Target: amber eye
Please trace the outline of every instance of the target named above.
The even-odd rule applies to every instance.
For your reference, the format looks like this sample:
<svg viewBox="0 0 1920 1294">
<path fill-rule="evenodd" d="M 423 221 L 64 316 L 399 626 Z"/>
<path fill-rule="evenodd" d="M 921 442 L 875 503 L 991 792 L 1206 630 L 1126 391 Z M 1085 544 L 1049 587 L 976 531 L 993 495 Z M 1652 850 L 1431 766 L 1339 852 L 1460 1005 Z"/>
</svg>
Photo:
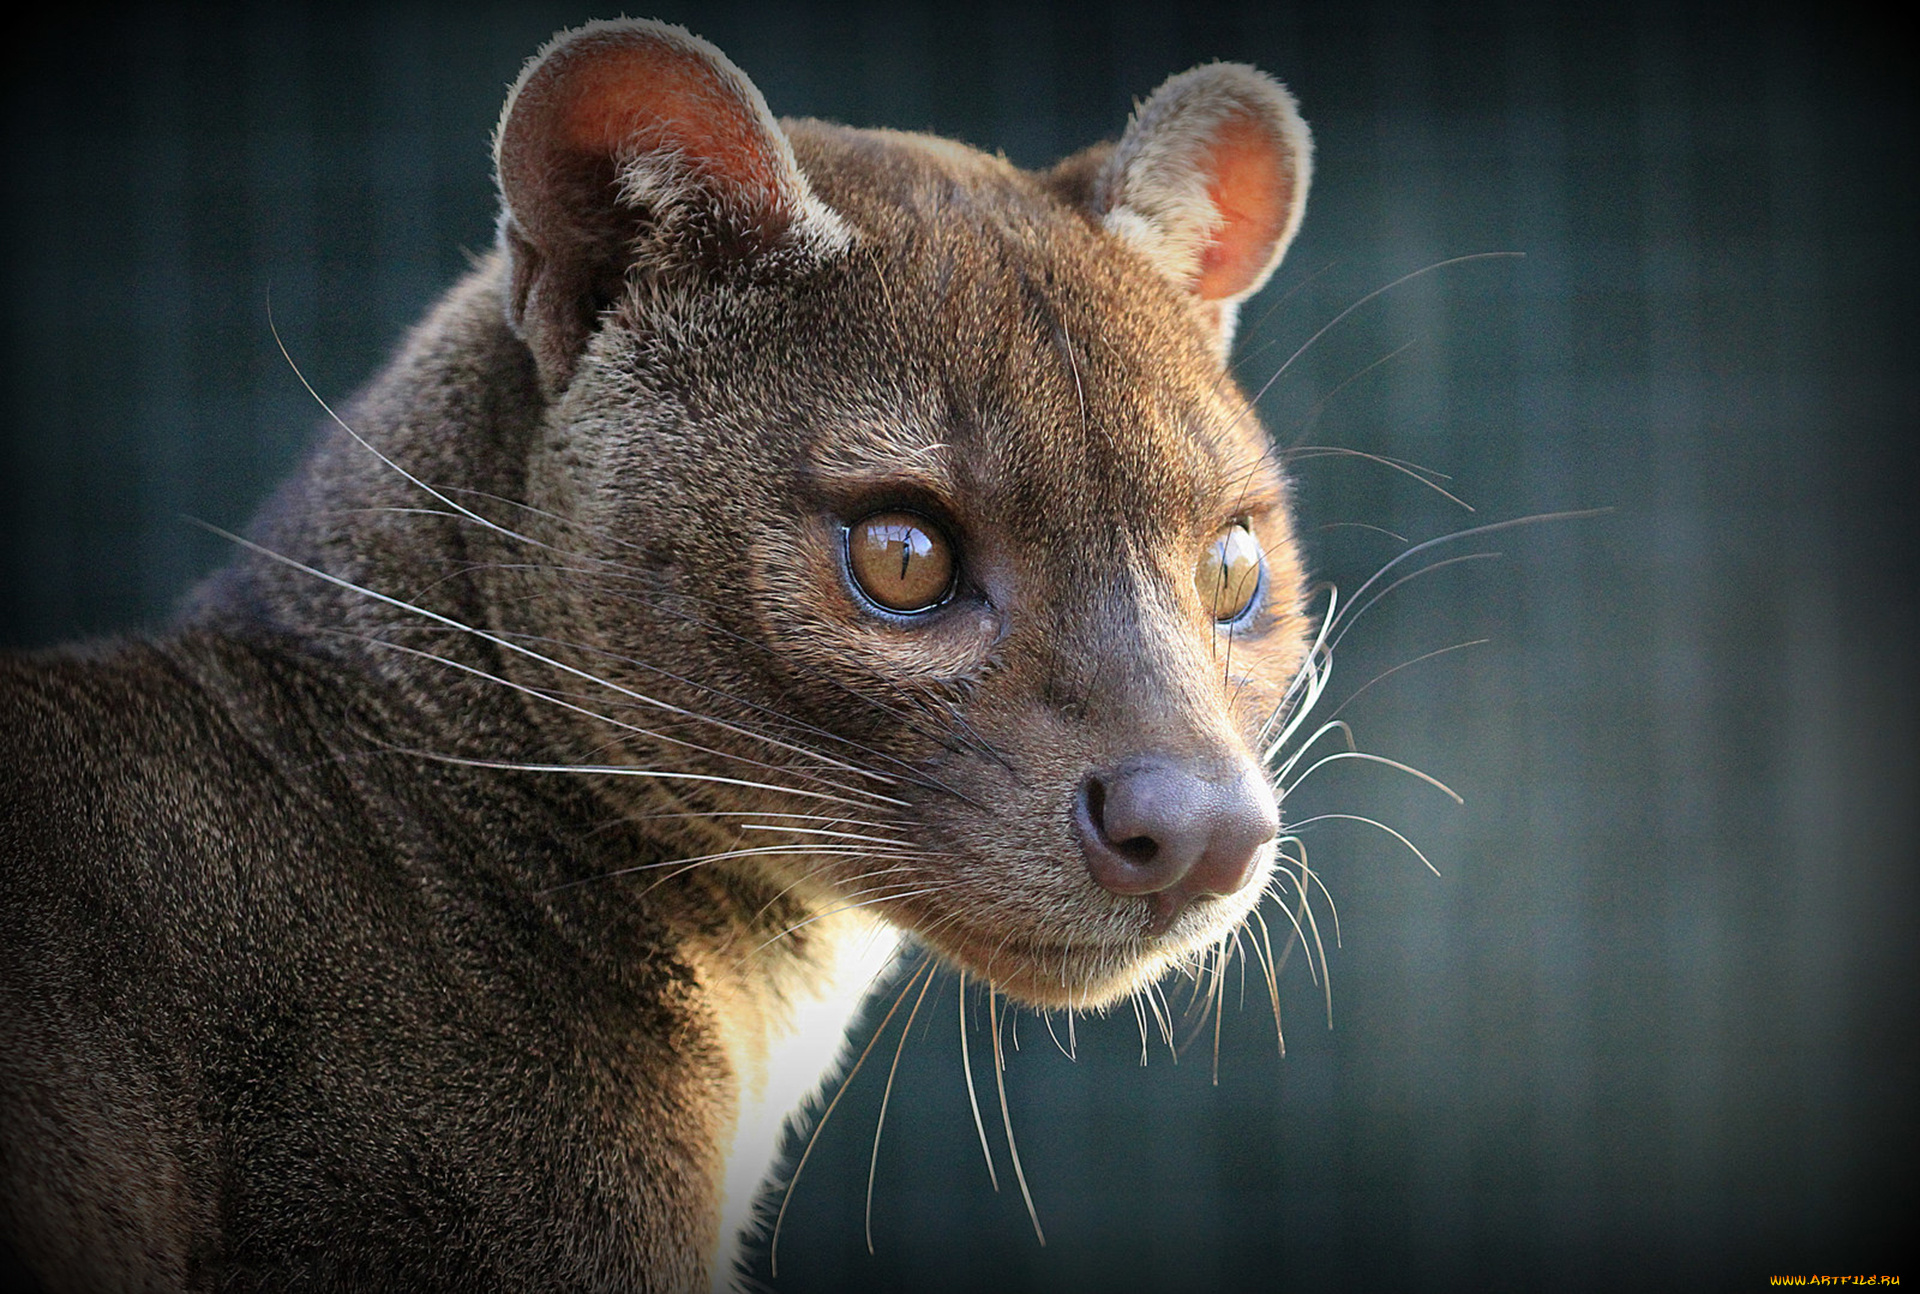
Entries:
<svg viewBox="0 0 1920 1294">
<path fill-rule="evenodd" d="M 953 585 L 955 563 L 951 545 L 942 532 L 928 519 L 902 510 L 876 513 L 852 525 L 847 532 L 847 559 L 850 572 L 863 593 L 874 602 L 891 611 L 908 614 L 932 609 L 946 599 Z"/>
<path fill-rule="evenodd" d="M 1261 583 L 1263 556 L 1258 540 L 1246 523 L 1237 523 L 1223 529 L 1203 550 L 1195 568 L 1195 581 L 1202 605 L 1208 608 L 1216 622 L 1231 622 L 1244 615 L 1256 597 Z"/>
</svg>

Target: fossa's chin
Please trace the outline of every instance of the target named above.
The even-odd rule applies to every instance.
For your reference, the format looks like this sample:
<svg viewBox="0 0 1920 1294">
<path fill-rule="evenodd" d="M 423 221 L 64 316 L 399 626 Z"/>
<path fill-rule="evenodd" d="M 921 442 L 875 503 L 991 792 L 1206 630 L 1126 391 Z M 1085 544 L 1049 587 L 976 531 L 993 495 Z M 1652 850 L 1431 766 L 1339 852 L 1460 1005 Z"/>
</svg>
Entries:
<svg viewBox="0 0 1920 1294">
<path fill-rule="evenodd" d="M 1259 903 L 1272 873 L 1272 847 L 1265 849 L 1243 888 L 1231 894 L 1207 896 L 1187 903 L 1164 931 L 1153 933 L 1149 904 L 1137 901 L 1128 908 L 1106 911 L 1077 938 L 1052 921 L 1045 932 L 1027 938 L 935 915 L 918 923 L 933 933 L 917 936 L 949 962 L 1016 1003 L 1041 1010 L 1103 1011 L 1173 972 L 1202 972 L 1225 943 L 1229 945 Z"/>
</svg>

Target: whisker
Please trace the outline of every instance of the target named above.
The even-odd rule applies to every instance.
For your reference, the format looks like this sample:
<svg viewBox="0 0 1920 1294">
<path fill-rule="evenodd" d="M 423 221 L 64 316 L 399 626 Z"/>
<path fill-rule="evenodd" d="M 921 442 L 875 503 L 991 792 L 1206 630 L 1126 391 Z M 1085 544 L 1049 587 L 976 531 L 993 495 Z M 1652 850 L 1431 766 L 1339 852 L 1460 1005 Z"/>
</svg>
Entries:
<svg viewBox="0 0 1920 1294">
<path fill-rule="evenodd" d="M 990 986 L 988 992 L 988 1007 L 994 1045 L 994 1072 L 1010 1159 L 1017 1182 L 1039 1245 L 1045 1247 L 1046 1241 L 1024 1174 L 1012 1126 L 1006 1094 L 1004 1075 L 1005 1066 L 998 1023 L 995 1014 L 995 992 Z"/>
<path fill-rule="evenodd" d="M 976 1089 L 971 1068 L 966 1015 L 966 973 L 963 969 L 959 974 L 960 981 L 959 1004 L 959 1029 L 963 1068 L 970 1107 L 993 1190 L 997 1193 L 1000 1189 L 994 1162 L 978 1104 Z"/>
<path fill-rule="evenodd" d="M 666 781 L 685 781 L 729 785 L 858 806 L 858 802 L 836 795 L 717 775 L 680 770 L 647 769 L 620 765 L 549 764 L 464 757 L 394 746 L 393 752 L 416 758 L 455 765 L 511 771 L 643 778 Z"/>
<path fill-rule="evenodd" d="M 1178 1052 L 1174 1045 L 1174 1035 L 1170 1006 L 1166 1001 L 1160 983 L 1151 981 L 1143 987 L 1146 1004 L 1154 1019 L 1157 1030 L 1175 1063 L 1178 1059 Z"/>
<path fill-rule="evenodd" d="M 653 664 L 590 645 L 564 642 L 543 636 L 515 634 L 515 638 L 583 651 L 652 672 L 672 681 L 774 717 L 786 724 L 840 741 L 861 751 L 909 767 L 895 757 L 872 750 L 839 735 L 777 712 L 765 705 L 741 698 L 720 688 L 691 680 Z M 714 724 L 843 770 L 890 784 L 899 780 L 871 769 L 857 767 L 813 749 L 784 741 L 769 735 L 734 726 L 730 722 L 674 707 L 682 716 L 695 721 Z M 930 782 L 933 788 L 951 792 L 949 788 Z"/>
<path fill-rule="evenodd" d="M 457 494 L 484 499 L 508 507 L 515 508 L 638 553 L 645 554 L 644 546 L 633 542 L 604 527 L 587 525 L 578 519 L 535 506 L 520 500 L 476 489 L 460 487 L 441 487 L 444 494 Z"/>
<path fill-rule="evenodd" d="M 1405 773 L 1427 783 L 1444 793 L 1457 804 L 1464 804 L 1464 798 L 1436 778 L 1402 762 L 1367 752 L 1350 750 L 1335 752 L 1319 759 L 1296 777 L 1286 789 L 1285 795 L 1291 795 L 1305 779 L 1318 769 L 1333 762 L 1344 760 L 1360 760 L 1384 765 Z"/>
<path fill-rule="evenodd" d="M 312 385 L 290 353 L 277 329 L 269 296 L 267 308 L 269 330 L 279 351 L 301 385 L 331 420 L 365 450 L 409 483 L 453 510 L 461 516 L 501 535 L 536 548 L 559 552 L 563 551 L 502 526 L 462 505 L 425 482 L 382 452 L 343 419 Z"/>
<path fill-rule="evenodd" d="M 1256 405 L 1277 380 L 1329 332 L 1358 310 L 1379 297 L 1409 282 L 1439 270 L 1479 260 L 1522 257 L 1524 253 L 1507 251 L 1474 253 L 1454 257 L 1435 262 L 1403 275 L 1367 293 L 1339 312 L 1290 355 L 1260 387 L 1251 398 L 1249 405 Z"/>
<path fill-rule="evenodd" d="M 680 738 L 656 729 L 636 725 L 570 701 L 557 691 L 535 688 L 440 654 L 371 636 L 330 631 L 340 636 L 435 662 L 646 738 L 711 756 L 800 777 L 877 802 L 904 806 L 905 802 L 857 787 L 852 787 L 809 771 L 782 767 Z M 629 766 L 511 764 L 526 771 L 576 771 L 620 775 L 646 775 L 646 771 Z M 851 805 L 857 803 L 842 797 L 703 774 L 679 773 L 668 776 L 717 781 L 827 799 Z M 443 759 L 453 762 L 482 763 L 414 751 L 418 757 Z"/>
<path fill-rule="evenodd" d="M 941 884 L 901 893 L 880 893 L 885 887 L 867 890 L 854 891 L 855 894 L 877 894 L 875 898 L 845 904 L 819 912 L 799 922 L 795 923 L 756 947 L 753 951 L 757 953 L 815 922 L 834 915 L 867 907 L 884 900 L 897 901 L 942 891 L 951 888 L 951 884 Z"/>
<path fill-rule="evenodd" d="M 1377 675 L 1345 698 L 1329 717 L 1335 717 L 1358 697 L 1374 685 L 1403 670 L 1435 658 L 1466 648 L 1487 644 L 1492 639 L 1482 638 L 1462 642 L 1428 652 L 1395 666 Z"/>
<path fill-rule="evenodd" d="M 1496 522 L 1436 537 L 1410 547 L 1387 562 L 1363 584 L 1350 602 L 1358 603 L 1373 585 L 1402 563 L 1429 549 L 1439 545 L 1498 532 L 1526 525 L 1591 518 L 1612 512 L 1609 507 L 1538 514 Z"/>
<path fill-rule="evenodd" d="M 1314 528 L 1314 533 L 1323 533 L 1337 529 L 1359 529 L 1382 535 L 1403 545 L 1410 542 L 1407 537 L 1381 526 L 1370 523 L 1353 521 L 1322 523 Z"/>
<path fill-rule="evenodd" d="M 513 635 L 519 638 L 584 651 L 657 674 L 665 678 L 766 715 L 782 723 L 810 734 L 839 742 L 863 754 L 897 765 L 907 773 L 907 780 L 928 789 L 937 790 L 971 803 L 965 795 L 898 757 L 776 710 L 769 706 L 744 698 L 712 685 L 698 682 L 648 662 L 589 645 L 568 643 L 534 635 Z M 881 782 L 896 784 L 901 779 L 867 768 L 859 768 L 814 749 L 793 744 L 762 734 L 754 734 L 767 743 Z M 690 713 L 689 717 L 705 722 L 720 723 L 725 721 Z"/>
<path fill-rule="evenodd" d="M 856 840 L 917 850 L 918 846 L 913 842 L 886 837 L 874 836 L 854 832 L 821 828 L 807 828 L 758 823 L 743 823 L 740 829 L 746 831 L 782 832 L 792 834 L 817 835 Z"/>
<path fill-rule="evenodd" d="M 1313 946 L 1317 952 L 1321 968 L 1320 980 L 1324 996 L 1328 1029 L 1333 1028 L 1333 1011 L 1331 995 L 1331 979 L 1326 949 L 1322 939 L 1316 914 L 1307 898 L 1307 893 L 1303 886 L 1300 911 L 1312 936 Z M 1303 859 L 1301 863 L 1302 870 L 1311 875 Z"/>
<path fill-rule="evenodd" d="M 396 505 L 368 505 L 359 507 L 343 507 L 317 510 L 311 514 L 318 519 L 333 520 L 352 517 L 393 515 L 402 516 L 422 516 L 443 519 L 460 519 L 460 514 L 449 510 L 424 507 L 408 507 Z"/>
<path fill-rule="evenodd" d="M 874 1184 L 877 1168 L 878 1151 L 896 1072 L 915 1018 L 935 977 L 932 958 L 928 957 L 923 964 L 927 969 L 920 992 L 903 1026 L 893 1059 L 889 1068 L 875 1125 L 870 1161 L 865 1203 L 865 1236 L 869 1254 L 874 1253 L 871 1218 Z"/>
<path fill-rule="evenodd" d="M 626 688 L 512 642 L 507 638 L 464 624 L 433 611 L 370 589 L 277 552 L 207 523 L 195 523 L 257 554 L 342 588 L 423 617 L 572 675 L 607 688 L 633 700 L 692 720 L 706 722 L 751 739 L 758 735 L 721 720 L 697 714 Z M 437 658 L 482 677 L 513 686 L 512 682 L 459 663 Z M 872 798 L 903 806 L 905 802 L 867 792 Z M 534 689 L 521 687 L 528 695 L 544 695 Z M 397 644 L 387 644 L 401 650 L 412 650 Z"/>
<path fill-rule="evenodd" d="M 1272 950 L 1270 931 L 1263 917 L 1256 908 L 1251 915 L 1253 921 L 1259 926 L 1260 938 L 1252 944 L 1256 956 L 1261 962 L 1275 1024 L 1279 1059 L 1285 1060 L 1285 1044 L 1277 982 L 1279 968 Z"/>
<path fill-rule="evenodd" d="M 1393 458 L 1348 447 L 1332 446 L 1304 446 L 1287 452 L 1283 456 L 1288 463 L 1310 460 L 1314 458 L 1335 456 L 1356 458 L 1376 463 L 1408 476 L 1468 512 L 1478 511 L 1469 504 L 1431 479 L 1440 475 Z"/>
<path fill-rule="evenodd" d="M 1326 820 L 1348 820 L 1360 822 L 1374 827 L 1392 836 L 1404 845 L 1436 876 L 1442 875 L 1421 850 L 1401 833 L 1374 819 L 1361 815 L 1329 812 L 1317 814 L 1310 818 L 1290 825 L 1295 830 Z"/>
<path fill-rule="evenodd" d="M 1497 560 L 1502 555 L 1496 552 L 1477 552 L 1439 560 L 1410 572 L 1382 588 L 1363 603 L 1349 602 L 1350 613 L 1333 638 L 1332 646 L 1336 648 L 1355 623 L 1378 602 L 1406 583 L 1447 567 L 1477 561 Z"/>
<path fill-rule="evenodd" d="M 1316 729 L 1313 734 L 1298 744 L 1290 755 L 1272 769 L 1272 775 L 1277 791 L 1286 783 L 1299 761 L 1309 754 L 1322 739 L 1337 734 L 1345 736 L 1347 751 L 1353 751 L 1358 749 L 1350 724 L 1342 720 L 1330 719 Z M 1271 752 L 1267 759 L 1273 759 Z"/>
<path fill-rule="evenodd" d="M 622 815 L 621 821 L 659 821 L 683 819 L 778 818 L 830 823 L 850 827 L 864 827 L 875 830 L 884 830 L 889 824 L 856 819 L 842 813 L 809 813 L 751 809 L 728 810 L 708 809 L 630 813 Z M 860 805 L 854 807 L 867 808 L 872 806 Z M 762 824 L 772 829 L 773 824 Z"/>
<path fill-rule="evenodd" d="M 1040 1014 L 1044 1024 L 1057 1050 L 1071 1062 L 1075 1060 L 1075 1056 L 1072 1050 L 1061 1044 L 1059 1037 L 1054 1028 L 1051 1011 L 1045 1011 Z M 1071 1015 L 1069 1011 L 1069 1024 L 1071 1028 Z"/>
<path fill-rule="evenodd" d="M 1255 749 L 1264 749 L 1263 762 L 1270 761 L 1277 750 L 1286 743 L 1304 722 L 1317 703 L 1327 684 L 1331 668 L 1328 640 L 1340 602 L 1337 589 L 1330 585 L 1319 586 L 1325 589 L 1328 603 L 1299 669 L 1289 681 L 1281 699 L 1262 726 L 1253 743 Z M 1276 723 L 1282 724 L 1277 735 L 1272 732 Z"/>
<path fill-rule="evenodd" d="M 1250 335 L 1265 327 L 1275 314 L 1297 295 L 1337 266 L 1338 261 L 1331 261 L 1303 276 L 1301 280 L 1276 296 L 1253 324 L 1239 330 L 1241 335 Z M 1233 360 L 1231 368 L 1237 370 L 1250 360 L 1270 349 L 1279 342 L 1276 335 L 1243 350 Z M 1224 381 L 1224 376 L 1216 381 Z"/>
<path fill-rule="evenodd" d="M 1276 883 L 1283 880 L 1291 884 L 1302 899 L 1297 906 L 1290 906 L 1284 896 L 1276 889 L 1275 896 L 1280 902 L 1280 910 L 1288 917 L 1291 931 L 1275 968 L 1282 966 L 1289 957 L 1294 941 L 1298 940 L 1303 949 L 1311 948 L 1306 928 L 1302 924 L 1305 914 L 1305 888 L 1300 879 L 1289 869 L 1280 869 L 1275 876 Z M 1317 985 L 1322 981 L 1321 969 L 1317 968 L 1309 951 L 1307 956 L 1310 981 Z"/>
<path fill-rule="evenodd" d="M 769 1243 L 769 1267 L 771 1274 L 777 1277 L 777 1252 L 781 1229 L 794 1189 L 823 1129 L 901 1004 L 911 987 L 913 976 L 909 976 L 901 990 L 825 1108 L 813 1129 L 792 1174 L 787 1180 L 780 1207 L 777 1212 Z M 927 955 L 915 975 L 932 964 L 932 956 Z"/>
<path fill-rule="evenodd" d="M 721 851 L 689 858 L 676 858 L 631 865 L 564 882 L 535 891 L 540 894 L 552 894 L 585 885 L 603 883 L 620 877 L 665 869 L 673 869 L 665 879 L 671 879 L 699 867 L 718 862 L 753 856 L 820 856 L 838 858 L 860 856 L 838 846 L 794 846 L 772 845 Z M 904 855 L 867 851 L 864 856 L 899 857 Z"/>
<path fill-rule="evenodd" d="M 892 858 L 900 860 L 893 866 L 860 873 L 846 879 L 845 885 L 856 886 L 876 877 L 902 872 L 918 872 L 929 870 L 922 865 L 926 859 L 949 856 L 943 853 L 927 853 L 918 849 L 893 847 L 857 850 L 828 846 L 814 846 L 798 852 L 811 854 L 817 851 L 829 857 L 857 857 Z M 796 877 L 766 900 L 755 912 L 751 920 L 737 926 L 721 946 L 721 952 L 729 949 L 751 930 L 757 929 L 769 912 L 797 888 L 815 876 L 810 871 Z M 796 925 L 782 930 L 750 953 L 754 957 L 763 949 L 795 932 L 800 926 Z M 875 890 L 858 890 L 847 896 L 879 892 Z"/>
<path fill-rule="evenodd" d="M 1300 436 L 1304 437 L 1334 400 L 1351 386 L 1376 370 L 1390 363 L 1415 345 L 1415 340 L 1410 340 L 1383 354 L 1339 382 L 1311 407 L 1298 423 Z"/>
<path fill-rule="evenodd" d="M 1300 873 L 1318 889 L 1326 901 L 1329 915 L 1333 923 L 1335 943 L 1338 947 L 1341 943 L 1340 924 L 1337 902 L 1317 871 L 1310 867 L 1306 861 L 1304 846 L 1301 846 L 1301 856 L 1296 860 Z M 1323 960 L 1322 968 L 1323 972 L 1327 969 Z"/>
<path fill-rule="evenodd" d="M 1221 1031 L 1224 1014 L 1225 971 L 1229 954 L 1227 940 L 1223 939 L 1220 943 L 1214 966 L 1214 982 L 1216 986 L 1213 1002 L 1213 1030 L 1212 1085 L 1217 1087 L 1219 1083 L 1219 1070 Z M 1237 930 L 1228 932 L 1228 937 L 1237 942 L 1238 936 Z M 1244 1009 L 1244 976 L 1242 982 L 1242 1009 Z"/>
</svg>

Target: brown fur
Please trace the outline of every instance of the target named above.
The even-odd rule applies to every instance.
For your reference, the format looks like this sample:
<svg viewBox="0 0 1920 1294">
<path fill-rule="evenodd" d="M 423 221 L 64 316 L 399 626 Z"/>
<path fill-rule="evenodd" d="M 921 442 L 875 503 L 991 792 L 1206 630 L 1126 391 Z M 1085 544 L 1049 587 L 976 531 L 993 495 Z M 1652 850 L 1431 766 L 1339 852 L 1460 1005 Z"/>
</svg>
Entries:
<svg viewBox="0 0 1920 1294">
<path fill-rule="evenodd" d="M 557 39 L 516 85 L 500 133 L 501 246 L 434 311 L 258 524 L 253 545 L 165 636 L 1 663 L 0 1222 L 24 1261 L 54 1288 L 697 1288 L 726 1277 L 742 1179 L 744 1113 L 788 1081 L 773 1057 L 819 994 L 858 995 L 847 951 L 898 929 L 1019 1001 L 1095 1008 L 1216 945 L 1258 898 L 1272 850 L 1236 886 L 1170 905 L 1094 883 L 1073 806 L 1090 774 L 1147 754 L 1230 786 L 1306 658 L 1306 620 L 1284 481 L 1222 359 L 1237 302 L 1263 282 L 1297 226 L 1308 174 L 1306 135 L 1283 92 L 1250 68 L 1197 68 L 1150 101 L 1127 136 L 1036 176 L 940 139 L 769 118 L 756 90 L 715 51 L 673 28 L 610 23 Z M 877 615 L 842 569 L 840 528 L 888 506 L 932 517 L 962 554 L 953 599 L 919 618 Z M 1266 550 L 1265 599 L 1245 624 L 1219 628 L 1194 581 L 1196 556 L 1239 521 Z"/>
</svg>

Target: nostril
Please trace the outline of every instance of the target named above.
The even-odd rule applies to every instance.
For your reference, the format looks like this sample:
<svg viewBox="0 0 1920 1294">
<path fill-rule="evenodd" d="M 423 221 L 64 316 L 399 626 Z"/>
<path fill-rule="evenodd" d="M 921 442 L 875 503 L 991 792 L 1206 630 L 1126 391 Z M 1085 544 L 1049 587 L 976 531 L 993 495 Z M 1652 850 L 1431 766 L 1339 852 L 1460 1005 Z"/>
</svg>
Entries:
<svg viewBox="0 0 1920 1294">
<path fill-rule="evenodd" d="M 1088 779 L 1082 788 L 1082 799 L 1085 815 L 1092 825 L 1099 829 L 1101 834 L 1105 836 L 1104 818 L 1107 790 L 1105 782 L 1096 776 Z"/>
<path fill-rule="evenodd" d="M 1097 776 L 1088 779 L 1083 789 L 1086 820 L 1100 843 L 1135 865 L 1144 866 L 1152 863 L 1160 850 L 1160 842 L 1149 834 L 1139 833 L 1117 837 L 1108 817 L 1108 787 L 1104 780 Z"/>
</svg>

